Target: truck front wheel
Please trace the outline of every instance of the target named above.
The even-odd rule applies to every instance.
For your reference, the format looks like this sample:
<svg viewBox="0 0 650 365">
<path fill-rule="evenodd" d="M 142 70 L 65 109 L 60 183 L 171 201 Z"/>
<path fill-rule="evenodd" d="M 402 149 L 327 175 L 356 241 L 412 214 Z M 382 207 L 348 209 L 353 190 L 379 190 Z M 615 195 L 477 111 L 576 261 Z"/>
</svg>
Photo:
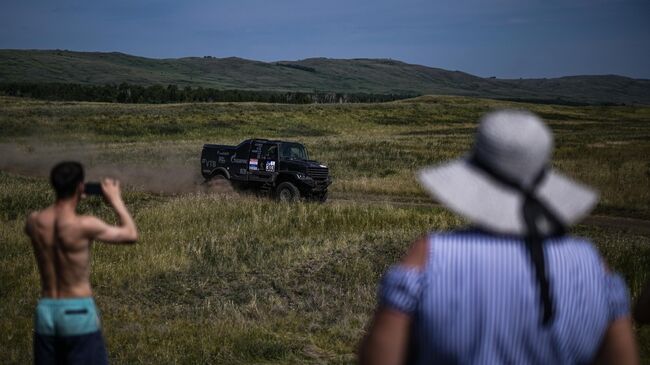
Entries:
<svg viewBox="0 0 650 365">
<path fill-rule="evenodd" d="M 296 186 L 290 182 L 284 182 L 280 183 L 276 189 L 276 196 L 279 201 L 284 202 L 291 202 L 299 200 L 300 196 L 300 192 Z"/>
</svg>

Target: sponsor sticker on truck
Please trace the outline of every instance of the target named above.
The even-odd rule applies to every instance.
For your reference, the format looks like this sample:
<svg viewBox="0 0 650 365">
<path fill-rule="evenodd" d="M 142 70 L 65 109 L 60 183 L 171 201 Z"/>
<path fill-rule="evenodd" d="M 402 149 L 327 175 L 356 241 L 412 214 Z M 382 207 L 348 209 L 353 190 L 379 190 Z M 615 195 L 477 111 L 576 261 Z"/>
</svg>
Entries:
<svg viewBox="0 0 650 365">
<path fill-rule="evenodd" d="M 249 162 L 249 170 L 257 171 L 258 169 L 258 159 L 250 159 Z"/>
</svg>

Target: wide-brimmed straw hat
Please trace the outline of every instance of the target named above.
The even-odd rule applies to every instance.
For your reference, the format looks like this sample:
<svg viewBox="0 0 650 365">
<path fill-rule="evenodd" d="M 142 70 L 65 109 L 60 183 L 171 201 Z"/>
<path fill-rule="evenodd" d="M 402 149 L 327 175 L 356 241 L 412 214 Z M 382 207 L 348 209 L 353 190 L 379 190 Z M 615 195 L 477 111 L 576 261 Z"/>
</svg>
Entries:
<svg viewBox="0 0 650 365">
<path fill-rule="evenodd" d="M 437 166 L 425 168 L 418 172 L 418 179 L 424 188 L 437 200 L 478 227 L 496 233 L 522 235 L 529 234 L 522 209 L 527 196 L 538 201 L 565 227 L 572 225 L 589 213 L 597 201 L 597 193 L 591 189 L 550 168 L 550 159 L 553 148 L 553 137 L 548 127 L 534 114 L 521 110 L 504 110 L 488 113 L 481 119 L 472 150 L 466 157 Z M 552 234 L 555 230 L 550 222 L 537 215 L 539 234 Z"/>
</svg>

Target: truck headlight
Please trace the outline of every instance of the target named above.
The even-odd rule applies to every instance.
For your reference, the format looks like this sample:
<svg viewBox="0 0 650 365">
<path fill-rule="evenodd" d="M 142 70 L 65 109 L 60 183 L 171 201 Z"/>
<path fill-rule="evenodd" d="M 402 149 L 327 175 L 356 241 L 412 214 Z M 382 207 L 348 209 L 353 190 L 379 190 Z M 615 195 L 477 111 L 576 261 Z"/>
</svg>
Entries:
<svg viewBox="0 0 650 365">
<path fill-rule="evenodd" d="M 303 173 L 297 173 L 296 175 L 298 179 L 304 180 L 308 179 L 312 179 L 310 177 Z"/>
</svg>

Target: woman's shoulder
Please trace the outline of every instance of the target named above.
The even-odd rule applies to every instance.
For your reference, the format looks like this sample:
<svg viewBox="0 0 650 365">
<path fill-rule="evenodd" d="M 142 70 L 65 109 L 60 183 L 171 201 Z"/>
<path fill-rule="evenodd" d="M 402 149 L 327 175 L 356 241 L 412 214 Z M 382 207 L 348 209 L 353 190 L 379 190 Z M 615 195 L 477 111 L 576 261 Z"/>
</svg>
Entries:
<svg viewBox="0 0 650 365">
<path fill-rule="evenodd" d="M 419 245 L 427 247 L 427 252 L 429 256 L 434 252 L 438 252 L 448 250 L 470 250 L 482 248 L 487 249 L 491 252 L 498 252 L 498 247 L 505 249 L 510 249 L 516 245 L 523 245 L 525 241 L 524 237 L 513 235 L 494 233 L 475 228 L 470 228 L 460 230 L 431 232 L 423 239 L 424 243 L 420 242 Z M 548 250 L 552 252 L 567 252 L 571 251 L 572 254 L 583 258 L 588 257 L 602 264 L 603 259 L 597 247 L 588 239 L 583 237 L 568 235 L 559 235 L 561 236 L 548 237 L 545 241 Z M 418 252 L 424 250 L 420 246 Z"/>
<path fill-rule="evenodd" d="M 426 264 L 429 253 L 429 236 L 422 236 L 413 243 L 408 250 L 401 260 L 400 265 L 404 267 L 414 268 L 419 270 L 423 269 Z"/>
<path fill-rule="evenodd" d="M 500 242 L 523 242 L 525 237 L 517 235 L 504 234 L 486 231 L 478 228 L 463 229 L 447 231 L 435 231 L 431 232 L 426 236 L 426 240 L 433 243 L 451 241 L 464 241 L 481 242 L 485 241 Z M 546 239 L 548 243 L 555 244 L 565 244 L 578 246 L 595 249 L 593 243 L 588 239 L 583 237 L 568 235 L 550 236 Z"/>
<path fill-rule="evenodd" d="M 441 255 L 467 253 L 472 252 L 478 254 L 488 251 L 490 255 L 498 254 L 500 246 L 505 250 L 510 250 L 516 245 L 524 243 L 524 238 L 516 236 L 490 233 L 477 229 L 465 229 L 463 230 L 430 232 L 414 241 L 400 261 L 399 266 L 421 271 L 426 269 L 428 263 Z M 575 260 L 581 265 L 585 264 L 602 267 L 607 266 L 596 246 L 586 238 L 568 235 L 547 238 L 546 242 L 547 252 L 560 261 Z"/>
</svg>

